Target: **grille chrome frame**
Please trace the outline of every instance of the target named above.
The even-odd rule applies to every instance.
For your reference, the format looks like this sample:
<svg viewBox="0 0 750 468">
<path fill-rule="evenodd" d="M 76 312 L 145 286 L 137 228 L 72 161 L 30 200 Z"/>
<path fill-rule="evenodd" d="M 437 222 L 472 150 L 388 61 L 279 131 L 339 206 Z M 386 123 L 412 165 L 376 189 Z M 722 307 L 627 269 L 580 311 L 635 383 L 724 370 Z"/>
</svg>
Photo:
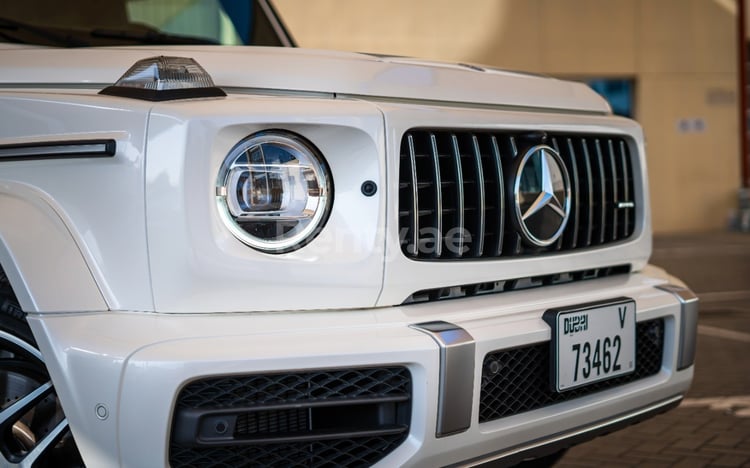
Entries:
<svg viewBox="0 0 750 468">
<path fill-rule="evenodd" d="M 636 155 L 627 136 L 589 134 L 566 132 L 542 132 L 429 129 L 410 129 L 402 136 L 399 175 L 399 234 L 402 252 L 411 260 L 475 260 L 530 256 L 563 252 L 613 244 L 633 237 L 636 232 L 636 211 L 639 207 L 634 172 Z M 561 156 L 571 180 L 572 205 L 566 228 L 558 241 L 544 248 L 527 245 L 513 226 L 512 194 L 508 193 L 514 160 L 525 149 L 542 142 L 550 146 Z"/>
</svg>

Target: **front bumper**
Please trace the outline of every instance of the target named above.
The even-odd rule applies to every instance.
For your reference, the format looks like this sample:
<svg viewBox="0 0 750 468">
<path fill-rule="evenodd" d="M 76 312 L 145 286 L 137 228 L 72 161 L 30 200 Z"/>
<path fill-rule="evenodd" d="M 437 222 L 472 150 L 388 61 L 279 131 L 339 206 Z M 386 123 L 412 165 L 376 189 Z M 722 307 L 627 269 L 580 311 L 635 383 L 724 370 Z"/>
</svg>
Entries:
<svg viewBox="0 0 750 468">
<path fill-rule="evenodd" d="M 674 290 L 661 288 L 667 283 L 660 273 L 649 268 L 642 273 L 516 292 L 415 305 L 362 310 L 271 313 L 179 315 L 118 312 L 31 316 L 30 321 L 81 452 L 88 466 L 160 466 L 169 465 L 169 444 L 177 395 L 186 384 L 205 377 L 391 365 L 407 367 L 412 377 L 410 429 L 406 440 L 379 462 L 384 466 L 441 466 L 540 453 L 548 443 L 560 445 L 613 424 L 622 424 L 676 402 L 689 388 L 693 373 L 692 365 L 679 370 L 694 341 L 697 309 L 687 293 L 677 296 Z M 516 415 L 480 423 L 479 406 L 483 358 L 491 352 L 550 340 L 550 330 L 542 318 L 544 310 L 620 297 L 627 296 L 636 301 L 638 322 L 664 318 L 664 343 L 661 369 L 650 377 Z M 462 370 L 472 381 L 462 383 L 457 394 L 470 395 L 471 401 L 457 402 L 445 397 L 447 377 L 437 340 L 413 325 L 444 321 L 458 326 L 473 342 L 472 355 L 462 354 L 474 365 Z M 464 409 L 467 429 L 438 435 L 447 411 L 450 418 L 455 404 Z"/>
</svg>

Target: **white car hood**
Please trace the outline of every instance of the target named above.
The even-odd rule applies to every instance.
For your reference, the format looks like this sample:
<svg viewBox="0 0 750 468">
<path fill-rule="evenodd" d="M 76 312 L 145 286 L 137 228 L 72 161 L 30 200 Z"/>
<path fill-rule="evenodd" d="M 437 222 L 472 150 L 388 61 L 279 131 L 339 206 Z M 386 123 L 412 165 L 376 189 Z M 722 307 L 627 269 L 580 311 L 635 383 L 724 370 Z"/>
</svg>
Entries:
<svg viewBox="0 0 750 468">
<path fill-rule="evenodd" d="M 157 55 L 191 56 L 206 69 L 219 87 L 263 90 L 330 93 L 363 97 L 463 103 L 526 108 L 540 108 L 581 112 L 610 113 L 610 106 L 584 84 L 478 66 L 425 61 L 398 57 L 386 57 L 356 53 L 286 48 L 207 46 L 149 46 L 67 49 L 20 46 L 0 47 L 0 86 L 52 85 L 61 87 L 86 85 L 103 87 L 113 84 L 136 60 Z"/>
</svg>

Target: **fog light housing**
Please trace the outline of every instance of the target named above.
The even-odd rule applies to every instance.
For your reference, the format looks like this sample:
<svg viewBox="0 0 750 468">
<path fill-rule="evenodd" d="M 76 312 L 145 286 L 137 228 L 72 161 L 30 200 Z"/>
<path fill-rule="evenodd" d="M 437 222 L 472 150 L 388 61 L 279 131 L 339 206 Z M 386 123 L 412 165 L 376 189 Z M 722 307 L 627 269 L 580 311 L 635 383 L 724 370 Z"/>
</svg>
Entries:
<svg viewBox="0 0 750 468">
<path fill-rule="evenodd" d="M 312 144 L 298 135 L 281 131 L 266 131 L 249 136 L 234 147 L 229 153 L 221 167 L 217 180 L 216 193 L 220 214 L 229 230 L 241 241 L 253 248 L 268 253 L 283 253 L 298 249 L 311 241 L 320 232 L 328 218 L 333 197 L 333 187 L 329 169 L 323 157 Z"/>
</svg>

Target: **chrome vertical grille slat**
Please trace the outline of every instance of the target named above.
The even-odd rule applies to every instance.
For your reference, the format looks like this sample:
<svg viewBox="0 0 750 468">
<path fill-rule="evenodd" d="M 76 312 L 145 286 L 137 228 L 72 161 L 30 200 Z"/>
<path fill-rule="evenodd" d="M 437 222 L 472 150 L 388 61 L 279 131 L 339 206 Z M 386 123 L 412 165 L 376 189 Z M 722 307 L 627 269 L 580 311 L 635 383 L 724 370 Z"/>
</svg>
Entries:
<svg viewBox="0 0 750 468">
<path fill-rule="evenodd" d="M 598 244 L 604 243 L 607 222 L 606 201 L 606 189 L 607 185 L 606 180 L 603 157 L 600 144 L 600 140 L 596 139 L 594 142 L 596 153 L 596 160 L 595 158 L 596 168 L 595 177 L 597 178 L 598 186 L 595 190 L 597 190 L 598 194 L 595 217 L 596 221 L 594 225 L 595 234 L 594 241 Z"/>
<path fill-rule="evenodd" d="M 399 179 L 399 230 L 403 251 L 408 257 L 419 260 L 468 259 L 485 259 L 550 254 L 599 246 L 625 240 L 633 235 L 635 229 L 634 164 L 626 137 L 611 135 L 530 132 L 518 131 L 491 132 L 479 130 L 435 129 L 415 129 L 407 132 L 402 138 Z M 515 158 L 537 144 L 548 144 L 558 153 L 568 173 L 572 200 L 568 221 L 560 239 L 548 247 L 534 246 L 523 241 L 512 221 L 514 200 L 512 194 Z"/>
<path fill-rule="evenodd" d="M 432 160 L 433 160 L 435 195 L 435 219 L 433 236 L 438 236 L 433 239 L 434 257 L 439 258 L 442 253 L 443 223 L 442 225 L 443 215 L 442 188 L 441 171 L 436 138 L 435 133 L 430 133 L 430 147 Z"/>
<path fill-rule="evenodd" d="M 502 165 L 502 161 L 496 136 L 491 136 L 491 155 L 495 172 L 497 196 L 497 230 L 495 233 L 496 238 L 495 249 L 495 255 L 500 256 L 503 251 L 503 244 L 505 229 L 505 192 L 504 173 Z"/>
<path fill-rule="evenodd" d="M 505 254 L 509 256 L 514 256 L 522 253 L 522 240 L 520 234 L 516 231 L 512 229 L 509 229 L 504 232 Z M 508 169 L 513 163 L 511 162 L 519 156 L 518 146 L 516 140 L 516 136 L 511 135 L 508 139 L 509 152 L 504 154 L 509 154 L 511 158 L 509 163 L 508 159 L 503 159 L 503 163 Z M 510 208 L 505 210 L 506 225 L 511 225 L 509 217 L 510 217 Z M 507 186 L 509 191 L 513 191 L 513 183 L 509 181 Z M 509 196 L 508 206 L 510 206 L 511 201 Z M 506 171 L 509 173 L 512 171 Z"/>
<path fill-rule="evenodd" d="M 412 254 L 416 256 L 418 243 L 419 223 L 419 201 L 418 190 L 420 185 L 417 178 L 416 165 L 416 157 L 414 147 L 413 135 L 409 135 L 408 140 L 410 171 L 412 186 L 412 202 L 411 223 L 413 232 L 412 237 Z"/>
<path fill-rule="evenodd" d="M 618 197 L 618 182 L 619 178 L 617 170 L 617 165 L 615 159 L 615 154 L 612 139 L 608 139 L 607 142 L 609 161 L 612 181 L 611 182 L 611 197 L 609 209 L 613 212 L 611 230 L 608 236 L 609 239 L 613 240 L 617 240 L 619 236 L 618 229 L 618 219 L 620 216 L 619 210 L 617 209 Z"/>
<path fill-rule="evenodd" d="M 484 250 L 484 242 L 486 237 L 485 224 L 486 208 L 485 191 L 485 186 L 484 173 L 482 165 L 482 157 L 479 146 L 479 141 L 476 135 L 472 135 L 472 147 L 475 165 L 476 179 L 476 189 L 478 205 L 478 212 L 476 228 L 476 238 L 474 241 L 474 248 L 471 253 L 475 257 L 481 257 Z"/>
<path fill-rule="evenodd" d="M 594 206 L 593 202 L 594 194 L 594 189 L 593 174 L 591 162 L 587 144 L 585 139 L 581 139 L 581 146 L 583 150 L 583 158 L 585 170 L 584 178 L 585 178 L 587 185 L 584 197 L 587 210 L 586 222 L 584 224 L 583 228 L 585 231 L 584 246 L 589 247 L 592 243 L 594 219 Z"/>
<path fill-rule="evenodd" d="M 570 218 L 568 222 L 572 225 L 567 228 L 563 236 L 565 244 L 565 248 L 572 249 L 578 247 L 578 235 L 580 228 L 581 221 L 580 212 L 581 198 L 579 170 L 576 160 L 576 156 L 571 139 L 566 137 L 567 148 L 567 152 L 563 151 L 562 154 L 565 161 L 568 165 L 571 182 L 571 193 L 573 198 L 572 202 Z"/>
<path fill-rule="evenodd" d="M 455 216 L 456 220 L 455 226 L 456 230 L 457 242 L 453 242 L 456 248 L 454 250 L 453 255 L 457 257 L 461 257 L 463 252 L 464 243 L 464 239 L 463 235 L 465 227 L 465 213 L 464 184 L 463 169 L 461 161 L 461 153 L 458 142 L 458 138 L 456 134 L 451 134 L 451 146 L 455 173 L 456 195 L 456 212 Z"/>
<path fill-rule="evenodd" d="M 632 178 L 630 174 L 630 166 L 628 158 L 628 152 L 624 141 L 620 141 L 620 161 L 622 165 L 623 189 L 623 197 L 622 202 L 627 203 L 631 201 L 632 188 Z M 628 236 L 631 231 L 631 227 L 635 222 L 631 220 L 634 210 L 630 208 L 622 208 L 624 221 L 622 237 Z"/>
</svg>

